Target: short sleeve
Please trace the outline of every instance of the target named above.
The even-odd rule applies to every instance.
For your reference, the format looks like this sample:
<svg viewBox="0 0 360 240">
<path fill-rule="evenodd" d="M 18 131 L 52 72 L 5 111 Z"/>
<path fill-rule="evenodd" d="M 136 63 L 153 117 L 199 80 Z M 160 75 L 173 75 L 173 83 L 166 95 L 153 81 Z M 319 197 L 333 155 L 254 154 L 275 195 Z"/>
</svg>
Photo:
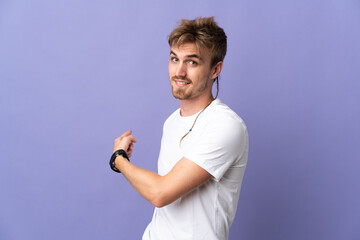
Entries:
<svg viewBox="0 0 360 240">
<path fill-rule="evenodd" d="M 208 123 L 188 140 L 186 143 L 187 146 L 182 149 L 184 157 L 192 161 L 207 171 L 214 177 L 216 181 L 219 181 L 230 166 L 236 165 L 240 160 L 247 148 L 248 140 L 246 126 L 241 120 L 234 118 L 227 118 L 220 121 L 212 121 Z"/>
</svg>

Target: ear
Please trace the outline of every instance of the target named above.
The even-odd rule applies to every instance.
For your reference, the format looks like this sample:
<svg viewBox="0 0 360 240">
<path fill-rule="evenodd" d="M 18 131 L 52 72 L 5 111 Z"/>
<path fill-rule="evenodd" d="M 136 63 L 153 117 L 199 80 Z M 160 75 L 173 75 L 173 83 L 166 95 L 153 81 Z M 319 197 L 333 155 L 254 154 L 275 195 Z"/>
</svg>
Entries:
<svg viewBox="0 0 360 240">
<path fill-rule="evenodd" d="M 219 76 L 222 70 L 223 66 L 223 62 L 221 61 L 219 61 L 212 69 L 212 74 L 211 79 L 214 79 Z"/>
</svg>

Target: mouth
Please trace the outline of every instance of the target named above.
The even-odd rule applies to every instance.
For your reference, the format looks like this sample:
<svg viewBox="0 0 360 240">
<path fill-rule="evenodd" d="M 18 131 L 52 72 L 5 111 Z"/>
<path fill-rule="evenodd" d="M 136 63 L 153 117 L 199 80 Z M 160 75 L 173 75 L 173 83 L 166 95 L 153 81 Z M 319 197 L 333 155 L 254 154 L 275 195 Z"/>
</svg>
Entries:
<svg viewBox="0 0 360 240">
<path fill-rule="evenodd" d="M 191 83 L 179 80 L 176 80 L 174 81 L 177 86 L 182 87 L 190 84 Z"/>
<path fill-rule="evenodd" d="M 184 79 L 174 79 L 173 77 L 173 82 L 174 82 L 176 86 L 181 87 L 183 87 L 188 85 L 192 82 L 191 81 Z"/>
</svg>

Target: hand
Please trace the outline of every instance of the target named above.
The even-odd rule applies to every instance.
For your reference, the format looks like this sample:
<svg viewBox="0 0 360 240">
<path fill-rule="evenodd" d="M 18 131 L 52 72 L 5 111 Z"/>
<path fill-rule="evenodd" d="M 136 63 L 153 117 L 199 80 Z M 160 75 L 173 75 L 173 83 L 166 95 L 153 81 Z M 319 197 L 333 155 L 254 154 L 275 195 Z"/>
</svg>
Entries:
<svg viewBox="0 0 360 240">
<path fill-rule="evenodd" d="M 134 143 L 136 143 L 136 139 L 135 138 L 132 134 L 132 132 L 133 131 L 129 130 L 128 131 L 116 139 L 115 138 L 113 152 L 117 151 L 115 150 L 123 149 L 127 154 L 130 159 L 133 149 Z"/>
</svg>

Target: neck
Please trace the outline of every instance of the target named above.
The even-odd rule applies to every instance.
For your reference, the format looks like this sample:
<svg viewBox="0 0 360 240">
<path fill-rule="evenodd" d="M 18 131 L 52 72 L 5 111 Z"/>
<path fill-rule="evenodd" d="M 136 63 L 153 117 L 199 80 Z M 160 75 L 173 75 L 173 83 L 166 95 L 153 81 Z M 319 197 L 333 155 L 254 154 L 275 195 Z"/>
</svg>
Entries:
<svg viewBox="0 0 360 240">
<path fill-rule="evenodd" d="M 190 99 L 180 100 L 180 115 L 184 117 L 191 116 L 205 108 L 211 103 L 214 99 L 212 95 L 209 95 L 211 96 L 201 99 Z"/>
</svg>

